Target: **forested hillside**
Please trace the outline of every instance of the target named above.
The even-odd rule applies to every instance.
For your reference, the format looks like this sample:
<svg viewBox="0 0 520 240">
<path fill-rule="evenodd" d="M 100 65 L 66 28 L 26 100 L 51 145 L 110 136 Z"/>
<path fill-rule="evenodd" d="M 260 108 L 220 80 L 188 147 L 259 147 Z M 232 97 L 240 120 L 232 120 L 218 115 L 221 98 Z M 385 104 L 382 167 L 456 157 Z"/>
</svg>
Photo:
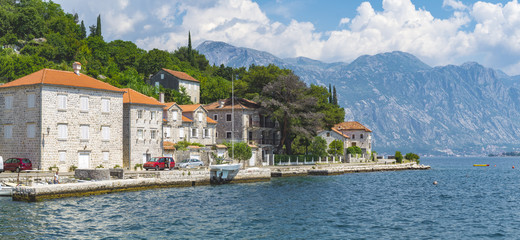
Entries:
<svg viewBox="0 0 520 240">
<path fill-rule="evenodd" d="M 86 23 L 79 19 L 77 14 L 65 13 L 59 4 L 37 0 L 0 0 L 0 84 L 11 81 L 44 68 L 48 68 L 71 71 L 73 62 L 78 61 L 83 65 L 82 73 L 119 87 L 128 87 L 147 95 L 157 98 L 158 92 L 166 92 L 166 101 L 174 101 L 180 104 L 190 104 L 190 99 L 183 90 L 179 92 L 162 88 L 158 89 L 145 83 L 148 77 L 162 68 L 185 72 L 197 79 L 201 82 L 201 103 L 208 103 L 221 99 L 231 97 L 231 80 L 234 80 L 235 96 L 250 99 L 258 102 L 268 109 L 265 113 L 281 123 L 280 131 L 284 140 L 278 148 L 287 153 L 292 153 L 291 149 L 304 149 L 301 145 L 309 146 L 313 135 L 319 129 L 329 128 L 334 124 L 342 121 L 344 117 L 344 109 L 339 106 L 335 97 L 330 88 L 312 85 L 308 86 L 289 70 L 280 68 L 274 65 L 233 68 L 222 65 L 218 66 L 210 65 L 206 57 L 191 47 L 191 35 L 186 33 L 187 46 L 181 47 L 172 52 L 155 49 L 148 51 L 138 48 L 133 42 L 120 40 L 105 42 L 102 33 L 102 16 L 98 16 L 96 23 L 86 27 Z"/>
</svg>

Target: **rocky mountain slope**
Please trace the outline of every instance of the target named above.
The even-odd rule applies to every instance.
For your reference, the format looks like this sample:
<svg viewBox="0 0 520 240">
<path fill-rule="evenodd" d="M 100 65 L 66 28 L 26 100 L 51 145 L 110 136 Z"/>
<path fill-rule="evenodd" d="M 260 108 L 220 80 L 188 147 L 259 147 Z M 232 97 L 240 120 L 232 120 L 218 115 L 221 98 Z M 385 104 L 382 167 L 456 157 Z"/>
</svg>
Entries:
<svg viewBox="0 0 520 240">
<path fill-rule="evenodd" d="M 336 86 L 340 103 L 346 110 L 345 120 L 357 120 L 373 130 L 375 142 L 374 146 L 376 151 L 390 153 L 398 149 L 404 152 L 413 151 L 425 154 L 481 154 L 511 150 L 520 143 L 520 90 L 517 76 L 511 77 L 500 71 L 483 67 L 477 63 L 466 63 L 460 66 L 451 65 L 439 67 L 430 67 L 411 54 L 400 52 L 383 53 L 372 56 L 361 56 L 351 63 L 326 63 L 305 58 L 282 59 L 268 53 L 245 48 L 237 48 L 225 43 L 208 41 L 198 46 L 197 50 L 206 56 L 211 63 L 237 67 L 253 65 L 265 65 L 272 63 L 278 66 L 291 69 L 307 83 L 328 85 L 329 83 Z"/>
</svg>

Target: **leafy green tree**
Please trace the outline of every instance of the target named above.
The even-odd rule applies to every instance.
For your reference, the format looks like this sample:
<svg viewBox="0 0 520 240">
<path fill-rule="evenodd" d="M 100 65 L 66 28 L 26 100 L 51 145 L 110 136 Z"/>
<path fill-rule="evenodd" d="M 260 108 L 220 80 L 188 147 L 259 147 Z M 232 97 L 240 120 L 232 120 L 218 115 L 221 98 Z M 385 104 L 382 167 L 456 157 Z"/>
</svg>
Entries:
<svg viewBox="0 0 520 240">
<path fill-rule="evenodd" d="M 310 151 L 312 155 L 315 155 L 321 157 L 326 157 L 327 155 L 327 145 L 326 140 L 321 137 L 317 136 L 313 139 L 313 140 L 310 147 Z"/>
<path fill-rule="evenodd" d="M 205 78 L 201 79 L 201 90 L 200 103 L 209 103 L 214 102 L 220 99 L 225 99 L 231 97 L 231 82 L 219 76 L 212 76 Z"/>
<path fill-rule="evenodd" d="M 342 141 L 338 140 L 334 140 L 329 144 L 329 148 L 328 153 L 332 155 L 339 156 L 339 155 L 343 155 L 343 145 L 344 145 Z"/>
<path fill-rule="evenodd" d="M 249 99 L 253 99 L 258 96 L 269 83 L 277 82 L 280 76 L 285 76 L 294 75 L 291 70 L 286 69 L 282 69 L 272 64 L 266 66 L 259 66 L 251 65 L 247 72 L 241 75 L 238 80 L 235 78 L 235 96 L 244 98 Z"/>
<path fill-rule="evenodd" d="M 326 88 L 321 86 L 311 85 L 305 95 L 311 96 L 315 98 L 317 103 L 315 111 L 323 114 L 323 118 L 320 119 L 320 121 L 317 121 L 317 127 L 324 129 L 328 129 L 332 128 L 336 124 L 342 122 L 344 119 L 345 113 L 344 109 L 327 101 L 329 96 Z"/>
<path fill-rule="evenodd" d="M 403 156 L 402 155 L 400 151 L 396 151 L 395 154 L 395 158 L 397 163 L 402 163 Z"/>
<path fill-rule="evenodd" d="M 86 28 L 84 24 L 84 22 L 82 19 L 80 27 L 80 31 L 79 38 L 81 39 L 85 39 L 86 37 Z"/>
<path fill-rule="evenodd" d="M 348 147 L 347 149 L 347 153 L 350 154 L 354 155 L 355 154 L 362 154 L 362 149 L 360 147 L 356 146 L 351 146 L 353 147 Z"/>
<path fill-rule="evenodd" d="M 404 158 L 407 160 L 412 161 L 418 161 L 420 158 L 417 154 L 413 153 L 407 153 Z"/>
<path fill-rule="evenodd" d="M 110 56 L 115 63 L 116 63 L 119 70 L 123 71 L 130 68 L 137 68 L 139 59 L 146 54 L 146 51 L 138 48 L 133 42 L 119 40 L 115 40 L 107 44 L 107 49 Z"/>
<path fill-rule="evenodd" d="M 229 142 L 225 142 L 224 144 L 228 149 L 228 154 L 230 157 L 234 155 L 234 158 L 238 160 L 239 162 L 247 160 L 251 158 L 252 156 L 252 150 L 246 142 L 238 142 L 233 144 Z"/>
<path fill-rule="evenodd" d="M 161 68 L 170 68 L 170 66 L 173 66 L 173 62 L 168 52 L 156 49 L 154 49 L 145 54 L 144 54 L 142 58 L 138 61 L 138 71 L 143 74 L 147 77 L 151 74 L 158 72 Z"/>
<path fill-rule="evenodd" d="M 311 142 L 307 137 L 298 135 L 293 139 L 291 150 L 292 148 L 292 154 L 297 155 L 306 155 L 308 151 L 308 149 L 311 144 Z"/>
<path fill-rule="evenodd" d="M 288 75 L 280 75 L 276 81 L 268 83 L 262 90 L 262 96 L 259 101 L 269 117 L 279 122 L 281 137 L 280 145 L 278 147 L 279 152 L 283 151 L 287 154 L 291 154 L 292 136 L 301 135 L 308 137 L 315 135 L 315 123 L 324 116 L 323 114 L 315 112 L 316 104 L 316 100 L 314 97 L 305 95 L 307 88 L 305 84 L 294 74 Z"/>
<path fill-rule="evenodd" d="M 336 107 L 338 105 L 338 101 L 336 93 L 336 89 L 334 85 L 333 89 L 332 102 Z"/>
</svg>

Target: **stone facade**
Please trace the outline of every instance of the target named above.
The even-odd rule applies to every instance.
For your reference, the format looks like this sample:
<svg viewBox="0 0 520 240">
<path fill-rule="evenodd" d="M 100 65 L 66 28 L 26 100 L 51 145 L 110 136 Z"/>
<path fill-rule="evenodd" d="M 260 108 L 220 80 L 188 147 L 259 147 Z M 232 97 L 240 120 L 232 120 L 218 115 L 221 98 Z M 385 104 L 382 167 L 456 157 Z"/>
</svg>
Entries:
<svg viewBox="0 0 520 240">
<path fill-rule="evenodd" d="M 185 134 L 188 142 L 198 143 L 204 145 L 216 145 L 216 139 L 215 135 L 216 129 L 216 124 L 208 118 L 208 114 L 206 110 L 200 105 L 198 108 L 191 112 L 183 111 L 183 115 L 191 120 L 191 123 L 187 129 L 189 131 Z"/>
<path fill-rule="evenodd" d="M 124 163 L 123 167 L 129 169 L 133 169 L 136 164 L 143 164 L 152 157 L 163 156 L 162 144 L 164 135 L 162 126 L 163 106 L 126 103 L 124 105 L 124 116 L 123 120 L 124 124 Z"/>
<path fill-rule="evenodd" d="M 180 91 L 180 87 L 184 87 L 187 93 L 190 97 L 193 103 L 200 103 L 200 82 L 192 77 L 185 73 L 163 68 L 151 77 L 149 81 L 151 85 L 158 87 L 160 85 L 166 88 L 175 90 Z"/>
<path fill-rule="evenodd" d="M 27 157 L 34 163 L 33 168 L 45 170 L 55 165 L 66 172 L 72 164 L 77 167 L 92 168 L 101 165 L 108 167 L 112 167 L 123 164 L 122 138 L 123 134 L 122 122 L 123 110 L 122 98 L 123 92 L 58 85 L 41 85 L 0 88 L 0 101 L 2 105 L 0 109 L 2 129 L 0 144 L 0 155 L 7 157 Z M 12 109 L 6 109 L 5 100 L 6 96 L 13 96 Z M 12 128 L 12 138 L 6 138 L 5 132 L 10 124 Z M 29 102 L 30 94 L 34 94 L 34 107 L 28 108 Z M 107 112 L 101 105 L 108 104 Z M 87 105 L 81 105 L 80 101 L 84 101 Z M 64 105 L 60 105 L 59 101 L 64 101 Z"/>
</svg>

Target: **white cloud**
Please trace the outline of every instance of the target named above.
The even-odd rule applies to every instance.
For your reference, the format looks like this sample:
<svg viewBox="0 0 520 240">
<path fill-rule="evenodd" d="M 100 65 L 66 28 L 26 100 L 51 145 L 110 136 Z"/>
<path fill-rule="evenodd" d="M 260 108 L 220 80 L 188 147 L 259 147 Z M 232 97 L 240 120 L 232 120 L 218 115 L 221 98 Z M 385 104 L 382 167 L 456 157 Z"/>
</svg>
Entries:
<svg viewBox="0 0 520 240">
<path fill-rule="evenodd" d="M 461 1 L 453 0 L 443 0 L 443 2 L 442 6 L 445 7 L 450 7 L 456 10 L 463 10 L 467 9 L 467 6 L 462 3 Z"/>
<path fill-rule="evenodd" d="M 122 36 L 120 35 L 126 34 L 135 30 L 136 23 L 140 22 L 146 18 L 142 13 L 138 12 L 134 13 L 131 17 L 123 13 L 111 11 L 110 10 L 107 14 L 103 15 L 104 25 L 102 23 L 102 28 L 104 32 L 111 36 L 116 38 Z"/>
<path fill-rule="evenodd" d="M 344 25 L 349 23 L 350 22 L 350 18 L 343 18 L 340 20 L 340 24 L 338 25 Z"/>
</svg>

